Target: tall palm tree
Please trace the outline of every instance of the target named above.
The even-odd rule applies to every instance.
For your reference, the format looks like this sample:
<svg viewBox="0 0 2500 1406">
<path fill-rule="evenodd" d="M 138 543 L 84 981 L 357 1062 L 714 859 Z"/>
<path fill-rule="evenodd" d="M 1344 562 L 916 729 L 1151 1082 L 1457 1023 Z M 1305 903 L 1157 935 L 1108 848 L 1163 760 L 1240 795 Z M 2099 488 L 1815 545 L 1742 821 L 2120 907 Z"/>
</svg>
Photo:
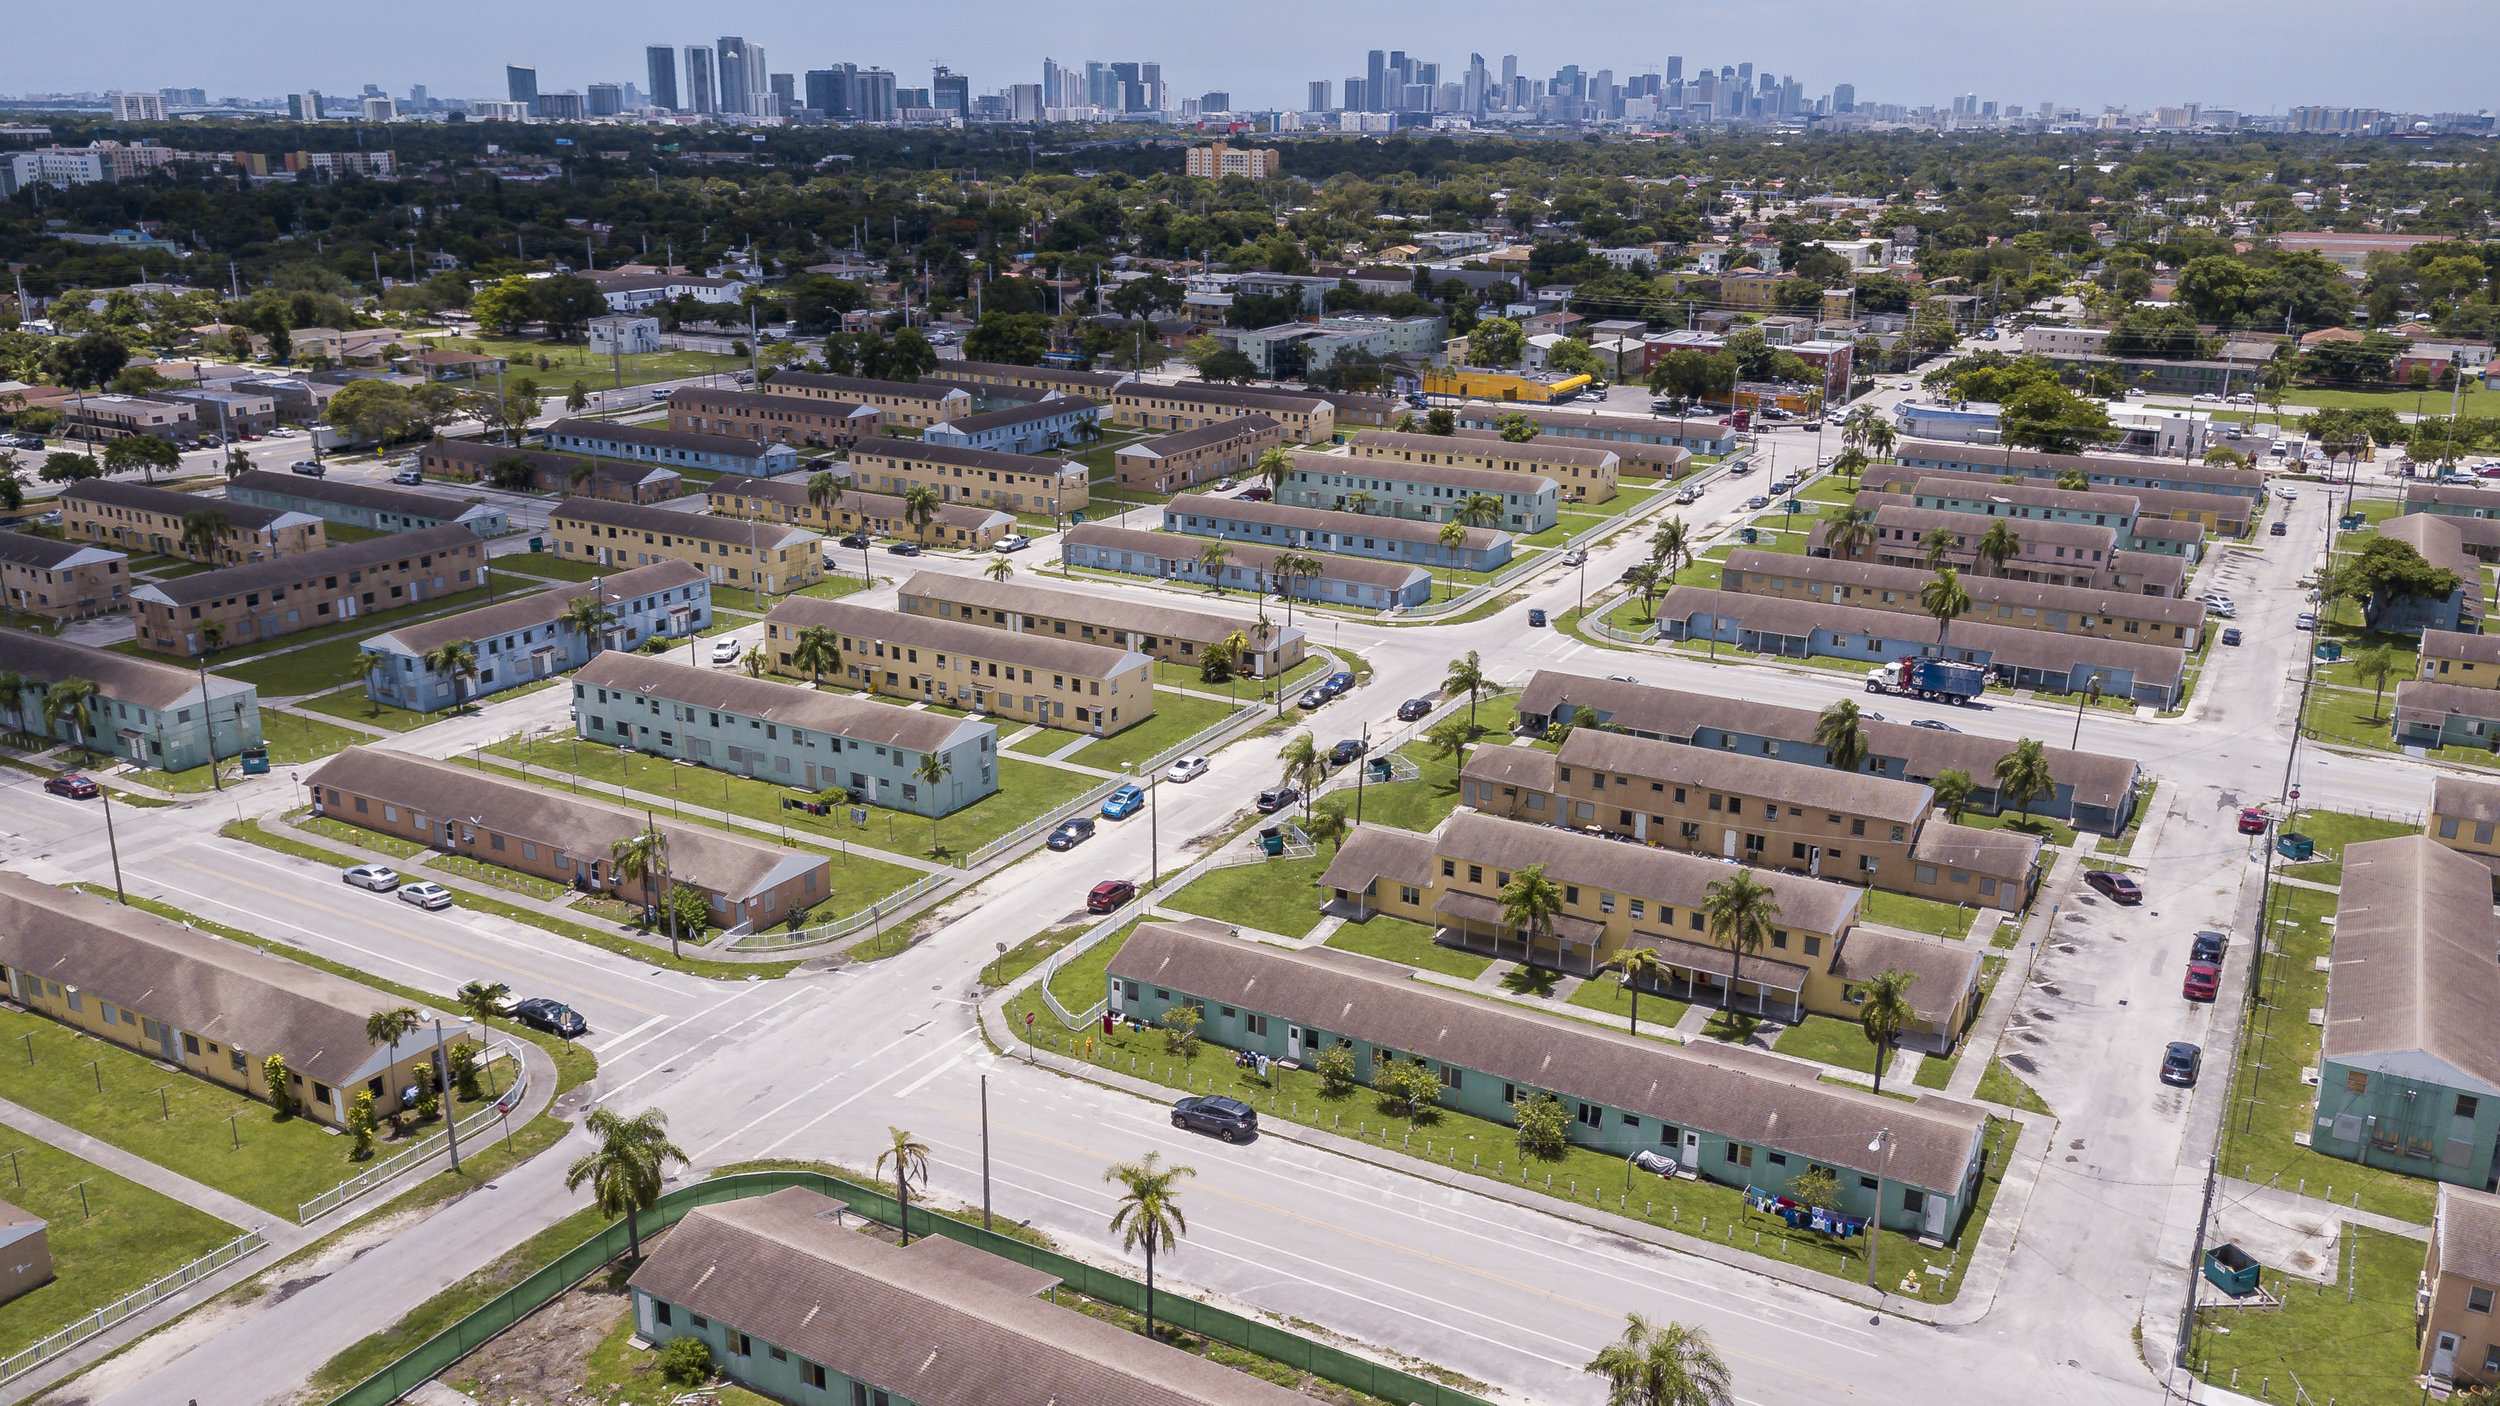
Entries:
<svg viewBox="0 0 2500 1406">
<path fill-rule="evenodd" d="M 576 597 L 568 602 L 559 622 L 563 627 L 584 639 L 587 647 L 586 657 L 595 657 L 605 640 L 608 631 L 617 621 L 616 613 L 604 603 L 602 590 L 594 582 L 594 588 L 590 593 Z"/>
<path fill-rule="evenodd" d="M 42 709 L 47 731 L 52 731 L 66 722 L 72 730 L 74 744 L 78 750 L 91 756 L 87 727 L 89 717 L 101 694 L 99 686 L 91 680 L 71 676 L 56 682 L 45 692 Z"/>
<path fill-rule="evenodd" d="M 1874 422 L 1879 412 L 1870 404 L 1863 404 L 1854 408 L 1844 417 L 1841 427 L 1842 440 L 1845 446 L 1855 448 L 1865 444 L 1869 426 Z"/>
<path fill-rule="evenodd" d="M 1853 504 L 1833 504 L 1822 510 L 1821 521 L 1825 529 L 1825 546 L 1835 558 L 1852 559 L 1878 535 L 1873 512 Z"/>
<path fill-rule="evenodd" d="M 1896 446 L 1898 435 L 1892 424 L 1886 420 L 1878 417 L 1871 420 L 1863 436 L 1863 442 L 1866 449 L 1878 459 L 1888 458 Z"/>
<path fill-rule="evenodd" d="M 1271 562 L 1269 569 L 1272 575 L 1283 578 L 1288 611 L 1287 626 L 1291 627 L 1296 599 L 1295 587 L 1300 580 L 1319 577 L 1325 570 L 1325 564 L 1313 555 L 1298 551 L 1286 551 L 1278 554 Z"/>
<path fill-rule="evenodd" d="M 1533 966 L 1538 939 L 1552 936 L 1552 920 L 1563 910 L 1564 900 L 1560 886 L 1546 876 L 1543 864 L 1531 864 L 1515 872 L 1498 894 L 1505 926 L 1522 933 L 1527 944 L 1527 961 Z"/>
<path fill-rule="evenodd" d="M 1255 464 L 1254 475 L 1269 488 L 1272 496 L 1281 493 L 1284 483 L 1294 470 L 1291 455 L 1282 448 L 1271 448 L 1261 454 Z"/>
<path fill-rule="evenodd" d="M 895 1168 L 898 1206 L 898 1225 L 904 1246 L 911 1242 L 908 1219 L 910 1186 L 915 1179 L 925 1187 L 929 1173 L 929 1148 L 914 1139 L 909 1131 L 889 1125 L 890 1145 L 880 1153 L 874 1169 L 881 1175 L 890 1160 Z"/>
<path fill-rule="evenodd" d="M 1469 529 L 1464 525 L 1455 521 L 1444 523 L 1436 535 L 1438 544 L 1450 557 L 1453 566 L 1456 570 L 1460 551 L 1466 544 Z"/>
<path fill-rule="evenodd" d="M 1469 699 L 1468 725 L 1470 732 L 1474 732 L 1478 697 L 1491 687 L 1478 652 L 1471 649 L 1464 657 L 1450 661 L 1441 686 L 1444 693 L 1455 694 L 1463 691 Z"/>
<path fill-rule="evenodd" d="M 1862 1031 L 1874 1048 L 1874 1092 L 1881 1094 L 1881 1079 L 1903 1028 L 1916 1017 L 1906 993 L 1918 976 L 1896 969 L 1886 969 L 1858 986 L 1860 1001 L 1859 1019 Z"/>
<path fill-rule="evenodd" d="M 204 508 L 191 511 L 183 516 L 178 545 L 185 555 L 207 562 L 215 562 L 224 534 L 230 526 L 227 514 L 222 509 Z"/>
<path fill-rule="evenodd" d="M 1155 1262 L 1158 1252 L 1174 1250 L 1188 1228 L 1178 1198 L 1179 1182 L 1195 1175 L 1194 1168 L 1184 1165 L 1162 1166 L 1159 1153 L 1150 1151 L 1136 1163 L 1118 1163 L 1105 1170 L 1104 1180 L 1123 1188 L 1108 1228 L 1122 1236 L 1122 1252 L 1143 1249 L 1146 1272 L 1145 1312 L 1147 1335 L 1154 1338 L 1154 1288 Z"/>
<path fill-rule="evenodd" d="M 1476 492 L 1464 497 L 1453 510 L 1452 520 L 1471 526 L 1492 526 L 1498 523 L 1503 513 L 1503 502 L 1500 495 L 1489 492 Z"/>
<path fill-rule="evenodd" d="M 38 683 L 19 671 L 11 670 L 0 670 L 0 705 L 8 709 L 13 729 L 20 732 L 26 731 L 25 716 L 27 709 L 25 696 L 28 691 L 40 688 Z"/>
<path fill-rule="evenodd" d="M 944 499 L 936 488 L 923 484 L 915 484 L 908 487 L 903 496 L 903 517 L 913 526 L 922 546 L 926 546 L 927 529 L 944 505 Z"/>
<path fill-rule="evenodd" d="M 1974 546 L 1977 559 L 1990 563 L 2001 577 L 2005 574 L 2005 563 L 2020 554 L 2022 547 L 2021 537 L 2007 521 L 2000 519 L 1991 525 Z"/>
<path fill-rule="evenodd" d="M 490 1020 L 500 1012 L 502 1002 L 509 994 L 509 987 L 501 983 L 471 981 L 461 986 L 455 994 L 455 999 L 461 1010 L 483 1030 L 488 1028 Z"/>
<path fill-rule="evenodd" d="M 931 807 L 932 837 L 932 852 L 938 848 L 938 829 L 940 810 L 938 789 L 952 774 L 952 764 L 937 752 L 923 753 L 913 772 L 915 780 L 927 789 Z"/>
<path fill-rule="evenodd" d="M 800 630 L 793 644 L 790 663 L 793 667 L 808 674 L 814 684 L 821 687 L 823 674 L 841 668 L 840 638 L 837 632 L 822 626 L 807 626 Z"/>
<path fill-rule="evenodd" d="M 841 483 L 830 470 L 817 472 L 809 479 L 807 487 L 807 500 L 813 513 L 822 514 L 827 522 L 831 521 L 832 505 L 840 498 L 842 490 Z"/>
<path fill-rule="evenodd" d="M 585 1129 L 600 1142 L 597 1150 L 571 1163 L 564 1177 L 568 1192 L 590 1184 L 595 1204 L 603 1215 L 623 1217 L 628 1227 L 630 1257 L 639 1262 L 638 1215 L 654 1206 L 664 1190 L 668 1162 L 684 1164 L 691 1159 L 666 1136 L 667 1114 L 654 1106 L 628 1118 L 605 1106 L 593 1109 L 584 1122 Z"/>
<path fill-rule="evenodd" d="M 1932 570 L 1942 567 L 1950 555 L 1959 545 L 1958 535 L 1950 528 L 1940 524 L 1925 534 L 1920 543 L 1921 551 L 1926 565 Z"/>
<path fill-rule="evenodd" d="M 1014 566 L 1011 560 L 1003 555 L 994 555 L 983 569 L 983 573 L 995 582 L 1004 583 L 1014 575 Z"/>
<path fill-rule="evenodd" d="M 1869 463 L 1869 457 L 1863 449 L 1853 446 L 1843 450 L 1834 460 L 1831 467 L 1834 474 L 1849 479 L 1854 483 L 1863 473 Z"/>
<path fill-rule="evenodd" d="M 1294 786 L 1301 792 L 1305 819 L 1310 815 L 1310 794 L 1324 765 L 1313 734 L 1306 729 L 1292 736 L 1277 754 L 1283 765 L 1281 779 L 1283 784 Z"/>
<path fill-rule="evenodd" d="M 1967 772 L 1958 768 L 1946 768 L 1938 773 L 1929 784 L 1935 808 L 1942 810 L 1949 822 L 1958 824 L 1967 806 L 1975 784 Z"/>
<path fill-rule="evenodd" d="M 1666 969 L 1666 964 L 1654 947 L 1626 947 L 1618 959 L 1623 974 L 1621 983 L 1629 991 L 1631 1004 L 1630 1031 L 1636 1037 L 1638 1032 L 1638 1003 L 1643 981 L 1655 982 Z"/>
<path fill-rule="evenodd" d="M 1691 565 L 1694 559 L 1691 549 L 1691 532 L 1684 520 L 1679 516 L 1670 519 L 1655 530 L 1650 539 L 1650 560 L 1661 566 L 1670 577 L 1683 567 Z"/>
<path fill-rule="evenodd" d="M 1856 771 L 1871 749 L 1863 731 L 1861 710 L 1855 701 L 1844 698 L 1826 707 L 1818 717 L 1812 741 L 1825 749 L 1829 766 L 1842 771 Z"/>
<path fill-rule="evenodd" d="M 1642 602 L 1645 616 L 1654 621 L 1655 616 L 1654 603 L 1656 598 L 1670 582 L 1657 564 L 1644 562 L 1627 569 L 1622 579 L 1637 595 Z"/>
<path fill-rule="evenodd" d="M 367 1017 L 364 1029 L 369 1044 L 379 1049 L 391 1046 L 417 1031 L 423 1023 L 414 1007 L 403 1006 L 372 1013 Z"/>
<path fill-rule="evenodd" d="M 1221 541 L 1209 541 L 1202 545 L 1198 558 L 1199 563 L 1214 589 L 1220 594 L 1222 590 L 1222 572 L 1232 556 L 1232 547 Z"/>
<path fill-rule="evenodd" d="M 611 843 L 612 882 L 619 888 L 629 881 L 642 887 L 646 901 L 656 902 L 666 918 L 673 957 L 680 955 L 675 906 L 670 900 L 669 861 L 669 840 L 647 815 L 645 829 Z"/>
<path fill-rule="evenodd" d="M 1367 514 L 1378 500 L 1377 495 L 1368 490 L 1356 490 L 1346 496 L 1342 510 L 1358 514 Z"/>
<path fill-rule="evenodd" d="M 1733 1406 L 1732 1378 L 1724 1361 L 1716 1354 L 1706 1330 L 1672 1322 L 1656 1327 L 1638 1314 L 1631 1314 L 1621 1339 L 1601 1350 L 1585 1369 L 1608 1379 L 1607 1406 Z"/>
<path fill-rule="evenodd" d="M 1711 882 L 1705 889 L 1703 906 L 1707 934 L 1716 942 L 1724 943 L 1731 949 L 1731 969 L 1728 996 L 1729 1010 L 1734 1010 L 1735 987 L 1743 956 L 1758 954 L 1766 944 L 1780 910 L 1770 886 L 1756 879 L 1750 866 L 1734 874 Z M 1757 1011 L 1764 1009 L 1768 998 L 1757 986 Z"/>
<path fill-rule="evenodd" d="M 474 672 L 479 661 L 472 641 L 462 638 L 446 642 L 422 656 L 421 665 L 431 673 L 450 678 L 453 689 L 453 706 L 456 710 L 462 704 L 461 679 Z"/>
<path fill-rule="evenodd" d="M 2028 806 L 2036 800 L 2054 792 L 2055 779 L 2045 757 L 2044 744 L 2036 739 L 2024 738 L 1997 760 L 1994 770 L 1999 805 L 2011 801 L 2017 805 L 2024 820 L 2028 821 Z"/>
<path fill-rule="evenodd" d="M 1934 577 L 1921 586 L 1919 600 L 1921 609 L 1939 622 L 1938 645 L 1943 645 L 1952 620 L 1970 611 L 1972 604 L 1969 594 L 1960 582 L 1957 569 L 1947 566 L 1939 569 Z"/>
</svg>

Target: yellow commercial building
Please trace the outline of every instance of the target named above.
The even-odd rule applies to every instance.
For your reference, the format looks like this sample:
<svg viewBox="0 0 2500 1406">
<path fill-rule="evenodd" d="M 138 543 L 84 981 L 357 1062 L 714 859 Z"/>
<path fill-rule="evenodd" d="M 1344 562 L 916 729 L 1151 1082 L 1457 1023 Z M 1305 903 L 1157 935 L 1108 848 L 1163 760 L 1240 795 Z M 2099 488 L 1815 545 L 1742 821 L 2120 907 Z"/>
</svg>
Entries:
<svg viewBox="0 0 2500 1406">
<path fill-rule="evenodd" d="M 1547 404 L 1593 385 L 1592 378 L 1583 374 L 1561 375 L 1468 366 L 1425 367 L 1422 372 L 1422 390 L 1425 395 L 1511 403 Z"/>
</svg>

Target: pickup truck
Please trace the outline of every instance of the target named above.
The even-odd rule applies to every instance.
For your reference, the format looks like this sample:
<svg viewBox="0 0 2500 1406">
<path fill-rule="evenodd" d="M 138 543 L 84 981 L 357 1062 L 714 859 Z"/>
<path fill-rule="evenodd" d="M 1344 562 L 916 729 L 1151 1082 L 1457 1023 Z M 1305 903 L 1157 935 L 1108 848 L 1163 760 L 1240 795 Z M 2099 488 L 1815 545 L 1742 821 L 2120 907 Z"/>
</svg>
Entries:
<svg viewBox="0 0 2500 1406">
<path fill-rule="evenodd" d="M 1984 693 L 1985 670 L 1976 665 L 1924 658 L 1903 658 L 1868 671 L 1865 684 L 1867 692 L 1899 695 L 1958 704 L 1966 703 Z"/>
</svg>

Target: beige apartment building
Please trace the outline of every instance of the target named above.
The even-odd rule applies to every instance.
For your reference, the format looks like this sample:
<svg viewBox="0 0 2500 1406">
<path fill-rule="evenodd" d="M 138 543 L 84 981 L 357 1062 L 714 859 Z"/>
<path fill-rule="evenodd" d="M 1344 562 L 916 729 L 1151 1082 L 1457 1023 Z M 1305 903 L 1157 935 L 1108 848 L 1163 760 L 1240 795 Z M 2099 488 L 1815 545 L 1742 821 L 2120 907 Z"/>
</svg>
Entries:
<svg viewBox="0 0 2500 1406">
<path fill-rule="evenodd" d="M 127 553 L 168 555 L 209 565 L 242 564 L 321 549 L 327 544 L 324 520 L 308 513 L 259 507 L 146 485 L 97 479 L 74 483 L 57 498 L 65 537 L 105 544 Z M 186 542 L 188 519 L 203 512 L 220 517 L 213 546 Z"/>
<path fill-rule="evenodd" d="M 584 498 L 567 498 L 550 511 L 549 529 L 560 557 L 604 567 L 632 567 L 673 560 L 698 566 L 712 583 L 780 594 L 802 588 L 822 578 L 823 565 L 820 534 L 795 527 L 690 514 L 662 508 Z"/>
<path fill-rule="evenodd" d="M 1116 733 L 1153 715 L 1153 659 L 1139 650 L 1039 634 L 998 630 L 963 621 L 796 596 L 779 604 L 768 616 L 765 647 L 774 673 L 805 678 L 793 659 L 802 631 L 820 627 L 836 636 L 842 663 L 829 676 L 858 689 L 965 709 L 995 719 L 1001 727 L 1020 722 L 1101 735 Z"/>
<path fill-rule="evenodd" d="M 4 591 L 11 609 L 55 620 L 82 618 L 124 609 L 131 582 L 126 553 L 85 542 L 62 541 L 19 532 L 0 533 L 0 591 Z"/>
<path fill-rule="evenodd" d="M 1250 414 L 1124 447 L 1115 452 L 1115 480 L 1122 489 L 1170 494 L 1229 477 L 1250 478 L 1265 451 L 1282 447 L 1287 440 L 1283 426 L 1267 414 Z"/>
<path fill-rule="evenodd" d="M 1018 528 L 1011 512 L 952 502 L 939 507 L 925 527 L 910 521 L 903 497 L 843 488 L 820 506 L 812 500 L 809 483 L 795 476 L 774 478 L 722 477 L 705 490 L 710 513 L 719 517 L 777 522 L 808 527 L 830 538 L 862 533 L 878 537 L 912 540 L 929 545 L 983 550 Z"/>
<path fill-rule="evenodd" d="M 2420 1372 L 2431 1378 L 2458 1386 L 2500 1382 L 2500 1329 L 2495 1329 L 2495 1298 L 2500 1296 L 2500 1196 L 2450 1183 L 2441 1183 L 2416 1301 Z"/>
<path fill-rule="evenodd" d="M 1609 501 L 1615 496 L 1623 461 L 1615 451 L 1585 443 L 1569 444 L 1540 439 L 1516 443 L 1498 437 L 1462 434 L 1447 436 L 1386 430 L 1362 430 L 1349 439 L 1349 452 L 1357 458 L 1390 460 L 1405 463 L 1436 464 L 1550 478 L 1558 484 L 1565 500 L 1594 503 Z"/>
<path fill-rule="evenodd" d="M 856 444 L 849 460 L 852 486 L 864 490 L 900 496 L 915 484 L 936 488 L 945 501 L 970 503 L 1011 512 L 1051 515 L 1083 509 L 1090 504 L 1087 469 L 1076 461 L 885 437 Z"/>
<path fill-rule="evenodd" d="M 972 411 L 972 396 L 960 388 L 829 375 L 782 370 L 758 387 L 763 395 L 794 398 L 822 404 L 872 408 L 880 414 L 884 424 L 920 429 Z"/>
<path fill-rule="evenodd" d="M 784 394 L 688 386 L 673 391 L 668 398 L 668 429 L 823 448 L 845 448 L 859 440 L 881 434 L 885 415 L 876 407 L 850 402 Z"/>
<path fill-rule="evenodd" d="M 1113 423 L 1132 428 L 1174 432 L 1187 431 L 1247 415 L 1264 415 L 1279 424 L 1290 439 L 1303 444 L 1329 443 L 1336 434 L 1334 405 L 1324 397 L 1312 393 L 1251 389 L 1194 382 L 1167 385 L 1131 380 L 1112 392 Z"/>
<path fill-rule="evenodd" d="M 967 621 L 984 627 L 1139 650 L 1162 662 L 1201 668 L 1209 648 L 1239 635 L 1247 646 L 1238 656 L 1237 671 L 1252 678 L 1272 678 L 1300 664 L 1307 654 L 1306 634 L 1300 629 L 1175 608 L 1158 602 L 1041 587 L 1022 579 L 1006 582 L 942 572 L 918 572 L 900 587 L 897 609 L 914 614 Z"/>
<path fill-rule="evenodd" d="M 2169 646 L 2191 651 L 2197 648 L 2207 615 L 2202 602 L 2090 587 L 2051 585 L 1965 573 L 1959 578 L 1973 608 L 1958 620 Z M 1934 623 L 1920 605 L 1920 591 L 1935 575 L 1923 569 L 1738 548 L 1723 563 L 1721 590 L 1743 594 L 1829 603 L 1919 616 L 1932 630 Z"/>
<path fill-rule="evenodd" d="M 216 648 L 229 648 L 476 589 L 485 583 L 486 547 L 466 526 L 446 525 L 143 584 L 131 590 L 139 643 L 152 650 L 191 657 L 207 649 L 205 627 L 214 622 L 223 634 Z"/>
</svg>

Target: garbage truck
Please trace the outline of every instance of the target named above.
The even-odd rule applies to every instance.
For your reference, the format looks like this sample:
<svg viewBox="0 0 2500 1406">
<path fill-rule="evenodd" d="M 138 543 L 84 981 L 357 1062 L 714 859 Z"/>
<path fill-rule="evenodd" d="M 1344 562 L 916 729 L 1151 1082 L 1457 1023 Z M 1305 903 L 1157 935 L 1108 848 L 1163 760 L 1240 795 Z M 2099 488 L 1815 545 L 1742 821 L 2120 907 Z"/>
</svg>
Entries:
<svg viewBox="0 0 2500 1406">
<path fill-rule="evenodd" d="M 1904 658 L 1871 669 L 1866 676 L 1866 691 L 1961 704 L 1983 694 L 1987 673 L 1978 665 L 1928 658 Z"/>
</svg>

